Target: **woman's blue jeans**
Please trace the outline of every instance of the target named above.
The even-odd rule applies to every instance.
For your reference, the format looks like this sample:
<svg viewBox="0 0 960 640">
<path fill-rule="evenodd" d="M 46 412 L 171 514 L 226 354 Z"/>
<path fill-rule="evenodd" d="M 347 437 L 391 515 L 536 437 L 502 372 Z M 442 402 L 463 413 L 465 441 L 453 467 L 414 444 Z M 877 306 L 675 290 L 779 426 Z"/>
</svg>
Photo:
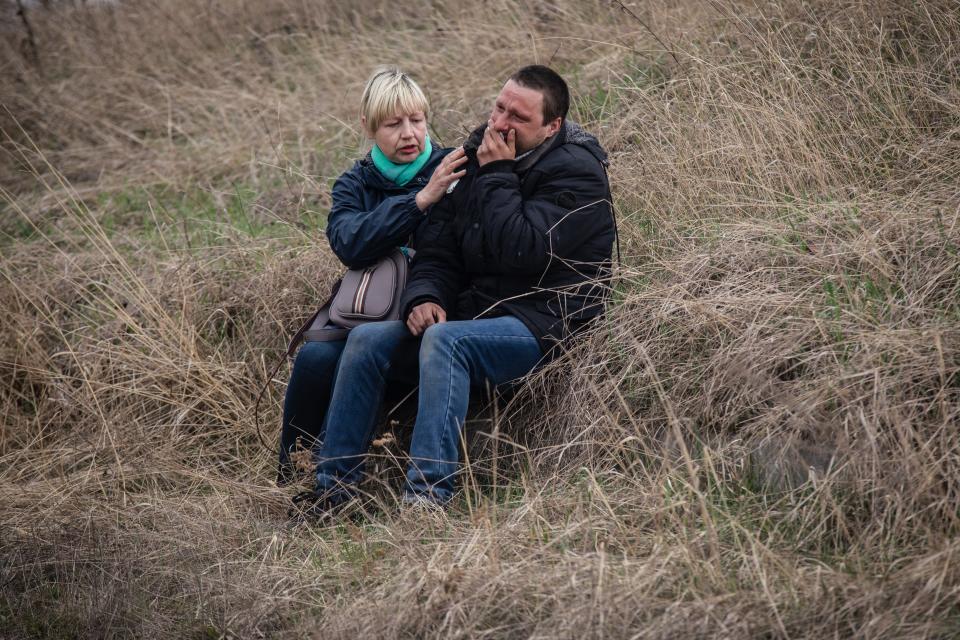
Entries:
<svg viewBox="0 0 960 640">
<path fill-rule="evenodd" d="M 385 389 L 397 353 L 419 342 L 419 376 L 418 409 L 411 445 L 405 491 L 443 504 L 453 496 L 459 462 L 461 431 L 468 408 L 470 387 L 505 383 L 524 376 L 539 363 L 543 355 L 537 340 L 520 320 L 510 315 L 498 318 L 438 323 L 428 328 L 421 338 L 412 336 L 404 324 L 398 321 L 365 324 L 352 330 L 340 357 L 325 425 L 325 436 L 318 456 L 317 491 L 349 497 L 363 476 L 364 459 L 372 438 Z"/>
<path fill-rule="evenodd" d="M 334 341 L 305 341 L 297 353 L 285 395 L 280 440 L 278 481 L 292 480 L 293 470 L 290 455 L 298 446 L 315 452 L 324 438 L 324 426 L 336 375 L 338 362 L 347 343 L 346 339 Z M 411 388 L 417 383 L 417 343 L 412 340 L 395 354 L 389 378 L 391 383 L 400 383 L 399 390 Z"/>
<path fill-rule="evenodd" d="M 322 427 L 329 403 L 336 367 L 346 343 L 346 339 L 337 341 L 305 342 L 298 351 L 285 394 L 280 441 L 280 465 L 282 474 L 285 467 L 291 464 L 289 456 L 296 448 L 299 441 L 305 449 L 312 449 L 322 438 Z"/>
</svg>

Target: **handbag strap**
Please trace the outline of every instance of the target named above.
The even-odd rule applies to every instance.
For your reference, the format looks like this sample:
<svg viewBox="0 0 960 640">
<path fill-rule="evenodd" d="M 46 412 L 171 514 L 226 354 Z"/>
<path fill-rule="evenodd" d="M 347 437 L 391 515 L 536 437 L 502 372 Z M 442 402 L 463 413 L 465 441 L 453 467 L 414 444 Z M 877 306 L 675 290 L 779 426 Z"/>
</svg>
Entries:
<svg viewBox="0 0 960 640">
<path fill-rule="evenodd" d="M 303 342 L 304 334 L 317 320 L 322 320 L 325 325 L 329 320 L 329 310 L 333 300 L 340 287 L 341 281 L 334 282 L 330 296 L 323 305 L 306 320 L 292 336 L 284 353 L 278 360 L 275 366 L 267 377 L 258 394 L 254 407 L 255 425 L 258 438 L 262 446 L 275 455 L 279 455 L 279 451 L 267 443 L 263 436 L 259 413 L 260 404 L 264 394 L 268 388 L 270 383 L 286 359 L 292 357 L 299 345 Z M 339 340 L 347 337 L 348 329 L 334 328 L 320 333 L 314 340 L 321 341 Z"/>
</svg>

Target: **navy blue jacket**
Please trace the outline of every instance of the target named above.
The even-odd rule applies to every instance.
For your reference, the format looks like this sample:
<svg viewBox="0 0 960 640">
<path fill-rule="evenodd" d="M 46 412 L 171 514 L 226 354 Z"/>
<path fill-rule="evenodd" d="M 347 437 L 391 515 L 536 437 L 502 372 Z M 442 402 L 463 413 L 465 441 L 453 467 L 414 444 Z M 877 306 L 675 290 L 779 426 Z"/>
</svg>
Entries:
<svg viewBox="0 0 960 640">
<path fill-rule="evenodd" d="M 384 177 L 375 167 L 369 154 L 337 179 L 332 188 L 332 204 L 327 223 L 326 232 L 332 251 L 349 268 L 362 268 L 385 256 L 393 248 L 409 244 L 411 236 L 426 217 L 416 205 L 415 196 L 429 181 L 436 166 L 451 149 L 434 147 L 429 160 L 413 179 L 401 187 Z"/>
<path fill-rule="evenodd" d="M 418 251 L 402 303 L 404 319 L 416 304 L 431 300 L 441 306 L 451 320 L 514 315 L 532 331 L 546 354 L 556 355 L 555 347 L 602 313 L 609 286 L 611 252 L 615 233 L 605 166 L 608 158 L 595 137 L 569 122 L 555 135 L 523 159 L 495 161 L 480 167 L 475 156 L 485 127 L 476 130 L 464 145 L 468 157 L 466 174 L 453 191 L 429 210 L 428 220 L 417 232 Z"/>
</svg>

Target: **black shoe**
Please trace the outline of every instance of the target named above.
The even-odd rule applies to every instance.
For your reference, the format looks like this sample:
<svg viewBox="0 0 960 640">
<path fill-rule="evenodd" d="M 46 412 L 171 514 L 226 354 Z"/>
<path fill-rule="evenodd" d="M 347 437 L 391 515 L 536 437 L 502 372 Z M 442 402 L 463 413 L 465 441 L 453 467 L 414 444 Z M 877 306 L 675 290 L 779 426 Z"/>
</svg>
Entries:
<svg viewBox="0 0 960 640">
<path fill-rule="evenodd" d="M 276 481 L 276 485 L 279 487 L 283 487 L 288 486 L 294 483 L 299 479 L 297 471 L 294 464 L 291 462 L 282 462 L 279 463 Z"/>
<path fill-rule="evenodd" d="M 346 497 L 341 493 L 335 493 L 325 492 L 319 493 L 313 490 L 298 492 L 292 499 L 293 506 L 288 510 L 288 516 L 293 519 L 320 522 L 329 520 L 346 510 L 355 500 L 350 497 Z"/>
</svg>

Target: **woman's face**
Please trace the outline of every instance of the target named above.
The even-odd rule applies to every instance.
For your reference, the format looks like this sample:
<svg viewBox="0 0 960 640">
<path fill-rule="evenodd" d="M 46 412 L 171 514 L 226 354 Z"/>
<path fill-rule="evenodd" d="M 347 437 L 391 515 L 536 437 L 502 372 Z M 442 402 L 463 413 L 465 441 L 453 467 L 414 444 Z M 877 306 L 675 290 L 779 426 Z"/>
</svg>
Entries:
<svg viewBox="0 0 960 640">
<path fill-rule="evenodd" d="M 425 114 L 421 111 L 408 114 L 402 114 L 398 113 L 382 121 L 372 137 L 379 148 L 390 161 L 397 163 L 408 163 L 417 158 L 424 148 L 427 131 L 427 124 Z"/>
</svg>

